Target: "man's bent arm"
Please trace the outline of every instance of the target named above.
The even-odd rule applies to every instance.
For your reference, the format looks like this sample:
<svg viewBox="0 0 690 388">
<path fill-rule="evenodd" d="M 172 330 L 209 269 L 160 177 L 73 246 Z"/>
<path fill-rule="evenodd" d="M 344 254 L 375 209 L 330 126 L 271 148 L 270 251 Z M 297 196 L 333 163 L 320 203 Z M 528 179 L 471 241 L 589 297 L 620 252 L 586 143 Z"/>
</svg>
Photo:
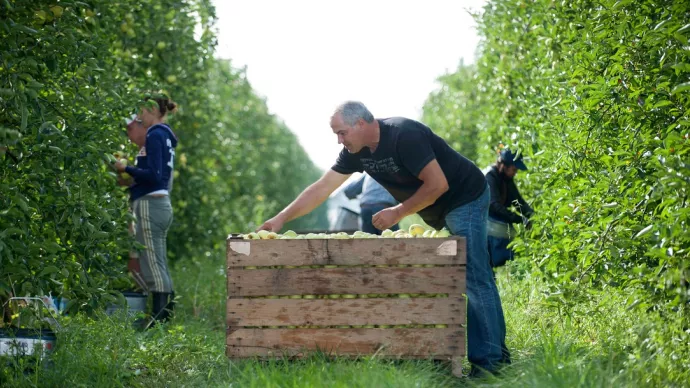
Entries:
<svg viewBox="0 0 690 388">
<path fill-rule="evenodd" d="M 396 206 L 402 218 L 418 212 L 433 204 L 439 197 L 447 191 L 449 187 L 446 177 L 436 159 L 432 159 L 420 172 L 418 178 L 423 181 L 422 185 L 412 196 L 402 203 Z"/>
<path fill-rule="evenodd" d="M 277 215 L 283 219 L 281 220 L 285 223 L 300 217 L 309 213 L 324 202 L 332 192 L 342 185 L 348 178 L 351 174 L 341 174 L 329 169 L 321 178 L 307 188 L 290 204 Z"/>
</svg>

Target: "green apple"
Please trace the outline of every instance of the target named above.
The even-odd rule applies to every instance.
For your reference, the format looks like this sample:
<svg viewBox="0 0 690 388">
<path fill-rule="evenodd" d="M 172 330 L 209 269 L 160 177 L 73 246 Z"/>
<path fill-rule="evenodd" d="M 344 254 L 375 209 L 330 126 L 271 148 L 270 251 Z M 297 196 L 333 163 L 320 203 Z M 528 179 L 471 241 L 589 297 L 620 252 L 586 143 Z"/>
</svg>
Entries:
<svg viewBox="0 0 690 388">
<path fill-rule="evenodd" d="M 292 230 L 289 230 L 284 233 L 283 232 L 283 237 L 284 236 L 288 237 L 293 238 L 297 237 L 297 233 Z"/>
<path fill-rule="evenodd" d="M 345 294 L 341 295 L 341 298 L 346 299 L 353 299 L 357 298 L 357 295 L 353 294 Z"/>
<path fill-rule="evenodd" d="M 408 294 L 398 294 L 398 296 L 396 297 L 401 298 L 410 298 L 410 295 Z"/>
<path fill-rule="evenodd" d="M 317 297 L 314 295 L 304 295 L 303 298 L 306 299 L 314 299 Z"/>
<path fill-rule="evenodd" d="M 446 228 L 441 229 L 443 230 L 437 232 L 435 236 L 437 238 L 445 238 L 450 237 L 451 234 L 450 233 Z"/>
</svg>

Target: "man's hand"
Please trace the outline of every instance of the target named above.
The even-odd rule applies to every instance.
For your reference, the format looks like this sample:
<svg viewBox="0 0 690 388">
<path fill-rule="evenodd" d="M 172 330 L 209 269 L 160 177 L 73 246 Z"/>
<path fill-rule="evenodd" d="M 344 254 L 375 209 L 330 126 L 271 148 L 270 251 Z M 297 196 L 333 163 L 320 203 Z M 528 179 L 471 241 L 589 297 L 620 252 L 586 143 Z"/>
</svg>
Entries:
<svg viewBox="0 0 690 388">
<path fill-rule="evenodd" d="M 283 218 L 279 215 L 278 215 L 263 223 L 260 227 L 255 230 L 255 232 L 257 232 L 261 230 L 265 230 L 274 232 L 278 232 L 282 229 L 284 222 Z"/>
<path fill-rule="evenodd" d="M 126 166 L 126 165 L 119 161 L 116 161 L 114 164 L 114 168 L 120 173 L 125 172 Z"/>
<path fill-rule="evenodd" d="M 399 222 L 404 216 L 402 214 L 398 206 L 397 206 L 384 209 L 375 214 L 372 218 L 372 222 L 373 226 L 380 230 L 388 229 Z"/>
</svg>

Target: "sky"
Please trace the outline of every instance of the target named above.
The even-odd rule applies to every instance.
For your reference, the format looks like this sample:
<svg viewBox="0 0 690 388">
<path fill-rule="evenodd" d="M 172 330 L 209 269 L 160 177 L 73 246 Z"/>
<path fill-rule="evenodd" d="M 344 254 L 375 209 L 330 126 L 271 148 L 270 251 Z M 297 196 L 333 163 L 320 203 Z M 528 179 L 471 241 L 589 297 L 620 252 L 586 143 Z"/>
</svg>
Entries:
<svg viewBox="0 0 690 388">
<path fill-rule="evenodd" d="M 402 116 L 414 119 L 420 119 L 424 101 L 432 91 L 438 88 L 437 77 L 456 69 L 461 59 L 466 63 L 474 62 L 477 42 L 476 24 L 467 10 L 480 11 L 486 0 L 349 0 L 345 2 L 306 0 L 214 0 L 218 21 L 218 57 L 231 59 L 235 68 L 247 67 L 247 77 L 257 94 L 265 98 L 270 111 L 281 119 L 294 132 L 314 163 L 321 169 L 329 169 L 341 148 L 328 123 L 336 105 L 347 100 L 362 101 L 376 117 Z"/>
</svg>

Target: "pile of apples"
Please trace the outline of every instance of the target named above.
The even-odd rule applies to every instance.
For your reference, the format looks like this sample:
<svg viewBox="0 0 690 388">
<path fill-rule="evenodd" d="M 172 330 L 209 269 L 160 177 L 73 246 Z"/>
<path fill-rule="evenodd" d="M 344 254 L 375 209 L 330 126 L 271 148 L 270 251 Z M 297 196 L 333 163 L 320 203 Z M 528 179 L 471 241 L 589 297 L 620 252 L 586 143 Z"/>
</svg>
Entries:
<svg viewBox="0 0 690 388">
<path fill-rule="evenodd" d="M 318 233 L 298 234 L 291 229 L 281 234 L 263 230 L 242 235 L 244 239 L 253 240 L 288 239 L 363 239 L 386 238 L 444 238 L 450 236 L 450 232 L 445 228 L 441 230 L 427 229 L 423 226 L 418 224 L 412 224 L 407 231 L 403 230 L 393 231 L 389 229 L 384 230 L 380 236 L 362 231 L 357 231 L 350 235 L 344 232 L 332 233 Z"/>
</svg>

